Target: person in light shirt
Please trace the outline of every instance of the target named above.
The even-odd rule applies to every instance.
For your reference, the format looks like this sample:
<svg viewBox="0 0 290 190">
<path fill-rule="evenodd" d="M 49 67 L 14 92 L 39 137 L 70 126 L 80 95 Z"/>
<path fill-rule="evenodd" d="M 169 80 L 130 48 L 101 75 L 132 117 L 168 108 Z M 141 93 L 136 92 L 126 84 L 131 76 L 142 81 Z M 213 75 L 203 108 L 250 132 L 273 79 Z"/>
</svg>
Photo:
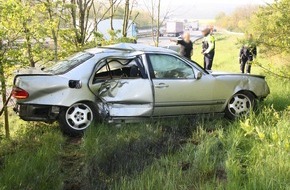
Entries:
<svg viewBox="0 0 290 190">
<path fill-rule="evenodd" d="M 202 34 L 204 37 L 202 44 L 202 53 L 204 56 L 204 69 L 207 70 L 211 70 L 213 63 L 213 61 L 215 53 L 215 39 L 211 29 L 209 28 L 204 28 L 206 29 L 202 30 Z"/>
</svg>

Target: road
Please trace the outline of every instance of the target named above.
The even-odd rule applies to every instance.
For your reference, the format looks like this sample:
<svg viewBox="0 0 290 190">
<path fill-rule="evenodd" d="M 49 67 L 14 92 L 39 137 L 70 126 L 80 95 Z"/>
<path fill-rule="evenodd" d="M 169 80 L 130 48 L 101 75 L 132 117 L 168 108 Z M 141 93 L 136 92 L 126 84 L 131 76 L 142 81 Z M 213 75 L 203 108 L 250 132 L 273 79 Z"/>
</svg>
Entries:
<svg viewBox="0 0 290 190">
<path fill-rule="evenodd" d="M 177 39 L 177 37 L 160 37 L 159 40 L 160 38 L 159 46 L 162 47 L 174 45 L 177 45 L 173 42 L 170 42 L 170 39 Z M 154 44 L 152 37 L 152 36 L 148 37 L 142 37 L 138 38 L 138 41 L 137 42 L 141 44 L 151 45 L 155 45 Z M 191 40 L 194 41 L 202 37 L 201 31 L 192 31 L 190 32 L 191 38 Z"/>
</svg>

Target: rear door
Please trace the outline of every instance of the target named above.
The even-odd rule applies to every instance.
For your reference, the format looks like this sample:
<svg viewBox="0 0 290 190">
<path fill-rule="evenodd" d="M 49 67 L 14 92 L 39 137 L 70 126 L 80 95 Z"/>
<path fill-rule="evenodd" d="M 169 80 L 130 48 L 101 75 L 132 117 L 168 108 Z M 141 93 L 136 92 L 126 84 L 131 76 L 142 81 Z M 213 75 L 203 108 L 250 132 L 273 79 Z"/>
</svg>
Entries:
<svg viewBox="0 0 290 190">
<path fill-rule="evenodd" d="M 175 55 L 161 54 L 148 54 L 147 59 L 150 64 L 151 70 L 152 81 L 154 86 L 154 116 L 169 115 L 194 114 L 195 113 L 208 113 L 213 111 L 213 107 L 219 102 L 213 99 L 213 86 L 216 80 L 211 75 L 205 74 L 200 78 L 196 77 L 198 70 L 192 65 L 188 62 Z"/>
<path fill-rule="evenodd" d="M 110 116 L 114 117 L 151 116 L 153 111 L 153 95 L 151 82 L 148 78 L 147 74 L 144 68 L 141 57 L 135 57 L 133 58 L 108 58 L 104 59 L 98 64 L 97 68 L 94 73 L 90 83 L 90 88 L 92 91 L 100 101 L 104 102 L 108 109 Z"/>
</svg>

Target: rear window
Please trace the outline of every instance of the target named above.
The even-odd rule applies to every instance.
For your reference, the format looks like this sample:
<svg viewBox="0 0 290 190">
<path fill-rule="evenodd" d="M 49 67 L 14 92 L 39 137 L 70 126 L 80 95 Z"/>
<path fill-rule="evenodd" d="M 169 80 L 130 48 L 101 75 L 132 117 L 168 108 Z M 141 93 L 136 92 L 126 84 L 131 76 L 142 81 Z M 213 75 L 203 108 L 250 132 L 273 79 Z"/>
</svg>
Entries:
<svg viewBox="0 0 290 190">
<path fill-rule="evenodd" d="M 54 74 L 59 74 L 64 73 L 72 69 L 82 63 L 93 57 L 94 55 L 90 53 L 84 52 L 79 52 L 63 60 L 58 62 L 50 67 L 49 67 L 43 70 L 46 72 L 48 72 Z"/>
</svg>

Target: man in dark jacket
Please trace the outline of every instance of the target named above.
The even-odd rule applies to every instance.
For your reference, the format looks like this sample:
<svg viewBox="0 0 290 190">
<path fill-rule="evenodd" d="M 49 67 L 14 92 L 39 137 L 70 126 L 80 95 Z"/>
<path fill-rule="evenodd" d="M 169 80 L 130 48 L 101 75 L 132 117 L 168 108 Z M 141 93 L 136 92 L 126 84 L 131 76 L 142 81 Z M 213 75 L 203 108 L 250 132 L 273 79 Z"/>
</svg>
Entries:
<svg viewBox="0 0 290 190">
<path fill-rule="evenodd" d="M 239 54 L 240 63 L 240 67 L 241 73 L 244 73 L 245 67 L 246 64 L 247 66 L 246 71 L 249 75 L 251 71 L 251 66 L 254 59 L 257 55 L 257 49 L 255 43 L 253 39 L 252 34 L 250 34 L 245 44 L 244 44 L 240 50 L 240 56 Z"/>
<path fill-rule="evenodd" d="M 193 44 L 191 40 L 190 39 L 190 33 L 187 32 L 183 34 L 183 38 L 182 39 L 174 40 L 172 39 L 169 41 L 176 42 L 177 45 L 180 45 L 180 55 L 181 55 L 189 59 L 191 59 L 191 58 L 193 51 Z"/>
</svg>

